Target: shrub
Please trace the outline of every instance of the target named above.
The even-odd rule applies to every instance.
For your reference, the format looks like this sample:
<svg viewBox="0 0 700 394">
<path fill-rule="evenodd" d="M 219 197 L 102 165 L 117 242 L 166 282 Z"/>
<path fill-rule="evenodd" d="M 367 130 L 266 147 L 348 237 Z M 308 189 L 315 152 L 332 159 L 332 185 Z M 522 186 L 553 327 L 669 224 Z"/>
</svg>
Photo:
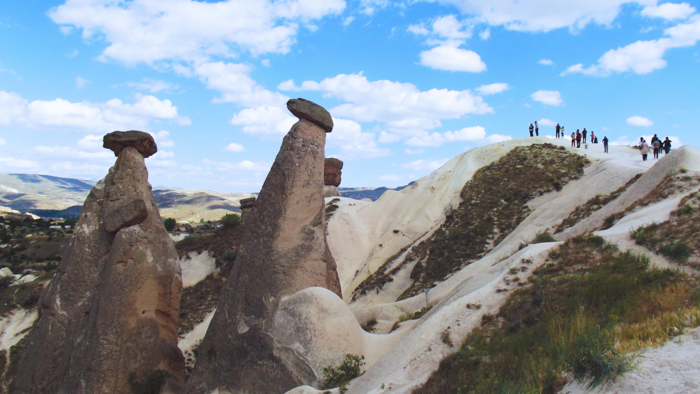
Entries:
<svg viewBox="0 0 700 394">
<path fill-rule="evenodd" d="M 673 241 L 673 242 L 663 245 L 659 248 L 659 253 L 672 260 L 678 262 L 682 262 L 687 260 L 690 255 L 690 249 L 688 244 L 684 241 Z"/>
<path fill-rule="evenodd" d="M 364 356 L 361 357 L 353 354 L 346 354 L 344 361 L 339 366 L 330 366 L 323 369 L 325 379 L 323 384 L 323 388 L 326 389 L 345 386 L 349 382 L 361 375 L 361 368 L 365 365 Z"/>
<path fill-rule="evenodd" d="M 177 224 L 175 219 L 173 218 L 166 218 L 164 221 L 164 226 L 167 231 L 172 231 L 175 229 L 176 225 Z"/>
<path fill-rule="evenodd" d="M 239 224 L 241 220 L 241 216 L 235 213 L 228 213 L 230 214 L 225 214 L 220 220 L 223 226 L 227 228 L 233 227 Z"/>
<path fill-rule="evenodd" d="M 538 232 L 532 242 L 530 243 L 533 244 L 551 242 L 556 242 L 556 239 L 547 231 L 543 232 Z"/>
</svg>

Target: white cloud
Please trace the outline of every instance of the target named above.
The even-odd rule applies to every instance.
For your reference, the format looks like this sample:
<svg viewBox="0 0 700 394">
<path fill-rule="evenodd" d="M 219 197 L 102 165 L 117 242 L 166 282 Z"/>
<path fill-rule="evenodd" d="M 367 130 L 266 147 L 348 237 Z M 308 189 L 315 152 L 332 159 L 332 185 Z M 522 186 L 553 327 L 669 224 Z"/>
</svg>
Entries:
<svg viewBox="0 0 700 394">
<path fill-rule="evenodd" d="M 263 59 L 262 61 L 261 59 L 261 64 L 265 67 L 271 67 L 271 61 L 268 59 Z"/>
<path fill-rule="evenodd" d="M 381 9 L 386 7 L 390 4 L 390 0 L 360 0 L 360 8 L 361 12 L 367 15 L 372 15 L 378 10 L 376 9 Z"/>
<path fill-rule="evenodd" d="M 486 64 L 482 61 L 480 56 L 474 51 L 463 49 L 450 45 L 441 45 L 420 53 L 420 64 L 435 69 L 452 71 L 475 72 L 481 72 L 487 69 Z"/>
<path fill-rule="evenodd" d="M 486 132 L 484 128 L 480 126 L 476 126 L 474 127 L 467 127 L 457 131 L 448 131 L 444 133 L 429 133 L 425 132 L 421 135 L 410 138 L 406 142 L 407 145 L 418 146 L 439 146 L 446 142 L 465 141 L 476 141 L 483 140 L 486 136 Z"/>
<path fill-rule="evenodd" d="M 553 61 L 549 59 L 542 59 L 538 61 L 538 64 L 545 65 L 553 65 Z"/>
<path fill-rule="evenodd" d="M 11 157 L 0 157 L 0 169 L 7 170 L 35 170 L 41 167 L 38 162 L 30 160 L 18 159 Z"/>
<path fill-rule="evenodd" d="M 203 159 L 202 163 L 215 171 L 244 173 L 242 172 L 264 173 L 268 172 L 271 166 L 271 163 L 263 162 L 254 162 L 246 160 L 237 163 L 225 162 L 215 162 L 209 159 Z"/>
<path fill-rule="evenodd" d="M 209 62 L 199 63 L 194 66 L 194 72 L 207 87 L 218 91 L 222 93 L 221 97 L 214 100 L 216 102 L 233 102 L 248 107 L 254 107 L 266 105 L 272 105 L 283 106 L 289 98 L 277 92 L 272 92 L 259 85 L 248 75 L 251 70 L 249 66 L 243 64 L 227 63 L 221 62 Z"/>
<path fill-rule="evenodd" d="M 347 26 L 354 21 L 355 17 L 353 16 L 349 16 L 345 18 L 342 23 L 344 25 L 342 26 Z"/>
<path fill-rule="evenodd" d="M 378 180 L 385 181 L 393 182 L 398 181 L 401 179 L 399 176 L 393 175 L 383 175 L 379 177 L 378 176 Z"/>
<path fill-rule="evenodd" d="M 488 28 L 480 33 L 479 32 L 479 36 L 482 40 L 486 40 L 489 39 L 491 35 L 490 30 Z"/>
<path fill-rule="evenodd" d="M 332 132 L 327 135 L 327 148 L 338 148 L 340 152 L 339 158 L 350 160 L 358 157 L 366 159 L 390 155 L 391 151 L 385 148 L 381 148 L 377 145 L 375 133 L 366 132 L 362 132 L 360 124 L 351 120 L 334 118 L 334 127 Z"/>
<path fill-rule="evenodd" d="M 136 101 L 132 104 L 123 103 L 120 99 L 113 99 L 103 103 L 92 103 L 88 102 L 74 103 L 59 98 L 51 101 L 36 100 L 29 102 L 17 94 L 0 91 L 0 125 L 15 124 L 31 128 L 42 127 L 77 128 L 95 132 L 107 132 L 122 129 L 146 128 L 152 120 L 160 119 L 173 121 L 180 125 L 189 125 L 192 121 L 187 117 L 178 115 L 177 107 L 173 106 L 170 100 L 160 100 L 153 96 L 136 94 Z"/>
<path fill-rule="evenodd" d="M 156 154 L 146 159 L 146 165 L 149 167 L 166 168 L 170 168 L 177 167 L 177 163 L 174 159 L 174 152 L 171 152 L 159 150 Z"/>
<path fill-rule="evenodd" d="M 654 5 L 646 6 L 640 13 L 645 16 L 661 18 L 669 20 L 682 20 L 687 19 L 697 10 L 688 3 L 665 3 L 660 5 Z"/>
<path fill-rule="evenodd" d="M 586 68 L 580 63 L 571 66 L 560 75 L 563 75 L 578 73 L 591 76 L 605 77 L 615 73 L 620 73 L 632 71 L 638 74 L 646 74 L 659 69 L 665 68 L 667 64 L 663 57 L 668 49 L 692 46 L 700 39 L 700 14 L 696 14 L 686 23 L 682 23 L 664 30 L 665 37 L 656 40 L 638 41 L 627 46 L 609 50 L 599 58 L 598 63 Z"/>
<path fill-rule="evenodd" d="M 270 106 L 264 105 L 253 108 L 249 108 L 242 110 L 233 116 L 229 123 L 233 125 L 240 126 L 242 131 L 247 134 L 265 136 L 286 134 L 294 123 L 298 120 L 289 114 L 286 108 L 275 106 Z"/>
<path fill-rule="evenodd" d="M 170 139 L 170 133 L 167 131 L 163 130 L 157 133 L 150 133 L 154 138 L 158 147 L 160 148 L 167 147 L 172 147 L 176 144 L 171 140 Z"/>
<path fill-rule="evenodd" d="M 448 15 L 437 18 L 433 23 L 432 28 L 433 33 L 441 38 L 450 39 L 455 39 L 459 40 L 472 37 L 472 25 L 466 24 L 459 21 L 457 19 L 454 15 Z"/>
<path fill-rule="evenodd" d="M 418 171 L 423 171 L 428 170 L 432 171 L 439 168 L 450 159 L 444 158 L 446 159 L 439 159 L 435 160 L 423 159 L 414 161 L 407 163 L 401 164 L 400 167 L 407 169 Z"/>
<path fill-rule="evenodd" d="M 386 142 L 399 136 L 403 137 L 419 135 L 424 131 L 441 126 L 441 119 L 457 119 L 468 114 L 482 114 L 494 112 L 479 96 L 475 96 L 470 90 L 458 91 L 443 89 L 433 89 L 421 92 L 414 84 L 388 81 L 389 80 L 369 81 L 361 74 L 341 75 L 331 78 L 326 78 L 320 82 L 306 81 L 297 89 L 325 92 L 328 97 L 335 97 L 349 102 L 330 109 L 332 116 L 348 118 L 362 122 L 378 121 L 386 123 L 386 128 L 380 136 L 380 142 Z M 288 87 L 293 87 L 293 83 L 283 83 Z"/>
<path fill-rule="evenodd" d="M 243 146 L 240 144 L 235 143 L 231 143 L 222 150 L 227 151 L 237 153 L 243 152 L 245 150 Z"/>
<path fill-rule="evenodd" d="M 56 23 L 61 24 L 64 32 L 68 26 L 82 29 L 83 39 L 103 39 L 109 44 L 101 56 L 102 60 L 111 59 L 130 64 L 141 62 L 150 64 L 163 60 L 175 60 L 194 61 L 213 56 L 234 57 L 237 50 L 245 50 L 255 54 L 288 52 L 293 43 L 300 24 L 342 12 L 346 5 L 344 0 L 326 0 L 322 1 L 302 0 L 275 1 L 269 0 L 232 0 L 224 2 L 206 2 L 189 0 L 167 1 L 134 0 L 127 2 L 68 0 L 63 4 L 48 11 L 48 15 Z"/>
<path fill-rule="evenodd" d="M 500 93 L 504 91 L 509 89 L 511 87 L 506 83 L 494 83 L 487 85 L 483 85 L 475 89 L 478 92 L 483 95 L 488 95 Z"/>
<path fill-rule="evenodd" d="M 91 83 L 91 81 L 86 79 L 79 76 L 77 76 L 76 79 L 76 88 L 78 89 L 82 89 L 87 83 Z"/>
<path fill-rule="evenodd" d="M 405 153 L 408 154 L 420 154 L 424 153 L 424 149 L 419 149 L 415 150 L 409 149 L 405 149 Z"/>
<path fill-rule="evenodd" d="M 114 161 L 114 153 L 108 150 L 104 149 L 100 151 L 88 151 L 82 150 L 77 147 L 55 146 L 50 147 L 48 146 L 35 146 L 32 150 L 43 159 L 49 158 L 56 159 L 62 159 L 84 161 L 100 161 L 108 163 Z"/>
<path fill-rule="evenodd" d="M 510 136 L 506 136 L 498 134 L 492 134 L 485 138 L 485 142 L 489 144 L 490 144 L 507 141 L 512 139 L 512 137 Z"/>
<path fill-rule="evenodd" d="M 514 0 L 494 0 L 490 1 L 476 0 L 440 0 L 440 3 L 455 5 L 463 14 L 471 16 L 492 26 L 502 26 L 509 30 L 522 31 L 548 31 L 564 27 L 568 27 L 573 30 L 579 30 L 592 23 L 603 25 L 609 25 L 615 20 L 622 9 L 622 4 L 635 3 L 645 5 L 651 5 L 656 4 L 656 0 L 578 0 L 563 2 L 548 0 L 532 0 L 528 1 Z"/>
<path fill-rule="evenodd" d="M 126 85 L 141 90 L 147 90 L 153 93 L 157 93 L 163 91 L 168 92 L 179 88 L 179 85 L 168 82 L 167 81 L 151 79 L 152 78 L 144 78 L 142 82 L 127 82 Z"/>
<path fill-rule="evenodd" d="M 559 91 L 555 91 L 539 90 L 531 95 L 531 98 L 535 101 L 537 101 L 547 105 L 558 106 L 562 104 L 563 100 Z"/>
<path fill-rule="evenodd" d="M 427 29 L 424 24 L 415 25 L 411 24 L 407 29 L 408 31 L 413 33 L 417 35 L 429 35 L 431 31 Z"/>
<path fill-rule="evenodd" d="M 640 116 L 633 116 L 627 119 L 627 124 L 638 127 L 649 127 L 654 125 L 653 121 L 647 118 Z"/>
<path fill-rule="evenodd" d="M 555 127 L 557 123 L 551 120 L 546 118 L 543 118 L 539 120 L 538 123 L 540 126 L 546 126 Z"/>
</svg>

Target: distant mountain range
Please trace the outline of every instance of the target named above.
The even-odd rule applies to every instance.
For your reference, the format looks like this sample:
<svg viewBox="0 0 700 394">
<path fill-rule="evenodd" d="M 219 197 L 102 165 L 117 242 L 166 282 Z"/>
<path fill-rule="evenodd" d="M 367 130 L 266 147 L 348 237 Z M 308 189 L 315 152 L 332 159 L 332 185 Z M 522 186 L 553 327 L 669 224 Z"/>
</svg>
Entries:
<svg viewBox="0 0 700 394">
<path fill-rule="evenodd" d="M 96 183 L 92 181 L 58 177 L 47 175 L 21 174 L 0 174 L 0 206 L 5 206 L 23 212 L 28 212 L 43 217 L 77 218 L 86 197 Z M 240 212 L 239 200 L 256 195 L 249 193 L 225 193 L 200 190 L 158 189 L 152 191 L 162 217 L 171 217 L 181 221 L 216 220 L 228 212 Z M 361 200 L 367 198 L 375 202 L 387 190 L 401 190 L 413 184 L 413 183 L 393 189 L 384 187 L 374 188 L 354 188 L 340 187 L 341 196 Z"/>
</svg>

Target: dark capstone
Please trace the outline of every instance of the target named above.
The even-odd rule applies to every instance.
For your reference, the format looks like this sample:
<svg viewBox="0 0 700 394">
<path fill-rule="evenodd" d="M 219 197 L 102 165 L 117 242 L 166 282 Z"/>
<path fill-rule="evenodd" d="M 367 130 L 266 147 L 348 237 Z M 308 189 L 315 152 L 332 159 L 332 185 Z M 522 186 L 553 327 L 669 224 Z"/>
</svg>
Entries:
<svg viewBox="0 0 700 394">
<path fill-rule="evenodd" d="M 249 197 L 251 198 L 241 199 L 240 202 L 240 208 L 243 209 L 252 208 L 255 206 L 256 198 L 257 197 Z"/>
<path fill-rule="evenodd" d="M 333 121 L 329 112 L 321 106 L 308 100 L 301 98 L 296 99 L 290 99 L 287 103 L 288 110 L 294 115 L 299 118 L 308 120 L 316 124 L 325 130 L 327 133 L 332 131 L 333 127 Z"/>
<path fill-rule="evenodd" d="M 132 130 L 130 131 L 115 131 L 104 136 L 103 141 L 103 147 L 112 150 L 117 157 L 126 146 L 134 147 L 145 158 L 149 157 L 157 152 L 157 146 L 153 138 L 150 134 L 140 131 Z"/>
</svg>

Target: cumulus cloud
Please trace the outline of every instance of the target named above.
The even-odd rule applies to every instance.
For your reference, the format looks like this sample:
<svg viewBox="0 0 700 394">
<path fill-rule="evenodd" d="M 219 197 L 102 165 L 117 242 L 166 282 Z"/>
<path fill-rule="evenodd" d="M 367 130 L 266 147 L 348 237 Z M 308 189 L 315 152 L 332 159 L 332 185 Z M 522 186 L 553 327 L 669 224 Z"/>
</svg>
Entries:
<svg viewBox="0 0 700 394">
<path fill-rule="evenodd" d="M 277 106 L 273 106 L 263 105 L 258 107 L 245 109 L 235 114 L 229 122 L 231 125 L 241 126 L 241 129 L 244 133 L 253 135 L 266 136 L 276 135 L 280 136 L 286 134 L 294 123 L 298 120 L 289 114 L 285 107 Z"/>
<path fill-rule="evenodd" d="M 638 127 L 649 127 L 654 125 L 653 121 L 645 117 L 639 116 L 633 116 L 628 118 L 627 119 L 627 124 Z"/>
<path fill-rule="evenodd" d="M 145 78 L 140 82 L 127 82 L 125 85 L 141 90 L 147 90 L 152 93 L 157 93 L 162 91 L 169 92 L 175 90 L 179 88 L 179 84 L 175 84 L 162 80 L 157 80 L 149 78 Z"/>
<path fill-rule="evenodd" d="M 163 60 L 197 61 L 212 56 L 232 57 L 241 49 L 253 54 L 274 53 L 287 53 L 294 42 L 300 24 L 342 12 L 346 5 L 344 0 L 325 0 L 321 1 L 303 0 L 274 1 L 270 0 L 211 2 L 184 0 L 173 2 L 164 1 L 136 0 L 127 2 L 68 0 L 63 4 L 51 9 L 47 14 L 56 23 L 62 25 L 62 32 L 72 27 L 82 31 L 83 38 L 90 40 L 104 40 L 109 43 L 99 59 L 106 60 L 110 59 L 130 64 L 142 62 L 150 64 Z"/>
<path fill-rule="evenodd" d="M 40 164 L 38 162 L 30 160 L 19 159 L 12 157 L 0 157 L 0 168 L 4 171 L 20 170 L 25 171 L 29 170 L 32 171 L 36 170 L 40 168 Z"/>
<path fill-rule="evenodd" d="M 547 105 L 558 106 L 562 104 L 563 100 L 559 91 L 538 90 L 538 91 L 532 94 L 531 97 L 534 101 L 537 101 Z"/>
<path fill-rule="evenodd" d="M 449 159 L 445 158 L 443 159 L 438 159 L 434 160 L 426 159 L 422 159 L 414 161 L 407 163 L 401 164 L 400 167 L 407 169 L 418 171 L 423 171 L 427 170 L 432 171 L 437 169 L 446 163 Z"/>
<path fill-rule="evenodd" d="M 285 83 L 285 87 L 299 90 L 322 91 L 329 97 L 335 97 L 347 102 L 331 109 L 330 112 L 335 116 L 346 118 L 361 122 L 379 121 L 387 123 L 384 133 L 380 135 L 380 141 L 385 142 L 411 136 L 421 135 L 426 130 L 441 126 L 441 119 L 457 119 L 468 114 L 479 114 L 492 113 L 493 109 L 486 104 L 480 96 L 476 96 L 469 90 L 459 91 L 443 89 L 433 89 L 421 92 L 414 84 L 395 82 L 386 80 L 370 81 L 360 73 L 347 75 L 343 74 L 317 82 L 313 81 L 304 81 L 299 88 L 290 83 Z"/>
<path fill-rule="evenodd" d="M 240 144 L 235 143 L 231 143 L 222 150 L 227 151 L 237 153 L 243 152 L 245 150 L 243 146 Z"/>
<path fill-rule="evenodd" d="M 173 121 L 180 125 L 188 125 L 192 123 L 188 117 L 179 115 L 177 109 L 170 100 L 160 100 L 153 96 L 137 94 L 133 104 L 124 103 L 119 99 L 113 99 L 103 103 L 95 103 L 85 102 L 75 103 L 59 98 L 51 101 L 35 100 L 30 102 L 17 94 L 0 91 L 0 125 L 6 125 L 13 124 L 33 128 L 53 127 L 67 129 L 81 129 L 85 131 L 100 132 L 107 132 L 120 129 L 146 128 L 151 121 L 160 119 Z"/>
<path fill-rule="evenodd" d="M 538 61 L 538 64 L 545 65 L 553 65 L 553 61 L 549 59 L 542 59 Z"/>
<path fill-rule="evenodd" d="M 420 53 L 420 64 L 435 69 L 452 71 L 475 72 L 481 72 L 487 69 L 486 65 L 478 54 L 473 51 L 464 49 L 451 45 L 441 45 Z"/>
<path fill-rule="evenodd" d="M 333 132 L 327 135 L 327 147 L 336 148 L 340 151 L 339 157 L 343 159 L 350 160 L 357 158 L 362 158 L 366 159 L 384 156 L 391 154 L 391 150 L 384 148 L 380 148 L 377 144 L 375 133 L 367 132 L 362 132 L 361 125 L 354 121 L 345 119 L 333 118 L 334 125 Z"/>
<path fill-rule="evenodd" d="M 667 63 L 663 57 L 668 49 L 692 46 L 700 40 L 700 14 L 696 14 L 685 23 L 682 23 L 664 30 L 664 37 L 654 40 L 640 41 L 615 49 L 611 49 L 600 57 L 597 64 L 586 67 L 581 63 L 570 66 L 560 75 L 574 74 L 578 73 L 591 76 L 606 77 L 613 73 L 634 72 L 638 74 L 646 74 L 666 67 Z"/>
<path fill-rule="evenodd" d="M 483 95 L 488 95 L 500 93 L 504 91 L 509 89 L 511 87 L 506 83 L 495 83 L 487 85 L 483 85 L 475 89 L 477 92 Z"/>
<path fill-rule="evenodd" d="M 641 12 L 642 15 L 650 17 L 662 18 L 668 20 L 682 20 L 686 19 L 696 12 L 696 9 L 687 3 L 665 3 L 660 5 L 654 5 L 646 6 Z"/>
<path fill-rule="evenodd" d="M 555 127 L 557 123 L 551 120 L 546 118 L 543 118 L 539 120 L 538 123 L 540 126 L 546 126 Z"/>
<path fill-rule="evenodd" d="M 645 5 L 657 4 L 655 0 L 601 0 L 571 1 L 564 3 L 547 0 L 532 0 L 528 1 L 514 0 L 497 0 L 493 1 L 473 0 L 440 0 L 441 3 L 454 5 L 464 14 L 493 26 L 502 26 L 509 30 L 534 32 L 539 31 L 547 31 L 567 27 L 573 30 L 579 30 L 590 24 L 610 25 L 622 10 L 622 4 L 633 3 Z"/>
<path fill-rule="evenodd" d="M 166 147 L 172 147 L 176 144 L 170 139 L 170 132 L 163 130 L 162 131 L 155 133 L 150 133 L 154 138 L 158 146 L 163 148 Z"/>
</svg>

